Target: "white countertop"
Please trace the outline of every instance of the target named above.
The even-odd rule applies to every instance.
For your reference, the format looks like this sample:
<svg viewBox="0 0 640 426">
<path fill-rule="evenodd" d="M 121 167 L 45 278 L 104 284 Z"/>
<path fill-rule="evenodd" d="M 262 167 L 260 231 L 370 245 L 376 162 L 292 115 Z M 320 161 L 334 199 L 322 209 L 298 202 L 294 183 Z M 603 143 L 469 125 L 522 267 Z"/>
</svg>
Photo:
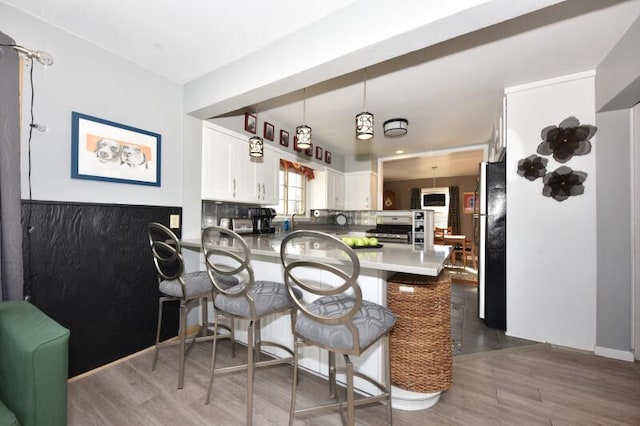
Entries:
<svg viewBox="0 0 640 426">
<path fill-rule="evenodd" d="M 384 243 L 382 248 L 360 249 L 355 250 L 360 262 L 361 268 L 398 272 L 403 272 L 421 275 L 437 276 L 442 269 L 443 265 L 451 250 L 451 246 L 441 246 L 435 245 L 433 251 L 425 251 L 420 247 L 415 247 L 409 244 Z M 272 234 L 268 235 L 246 234 L 243 237 L 254 255 L 268 257 L 280 260 L 280 243 L 286 234 Z M 299 255 L 303 257 L 330 259 L 337 255 L 331 250 L 326 250 L 319 247 L 299 246 L 297 250 Z M 201 250 L 201 241 L 197 239 L 186 239 L 181 241 L 183 247 L 197 250 Z"/>
</svg>

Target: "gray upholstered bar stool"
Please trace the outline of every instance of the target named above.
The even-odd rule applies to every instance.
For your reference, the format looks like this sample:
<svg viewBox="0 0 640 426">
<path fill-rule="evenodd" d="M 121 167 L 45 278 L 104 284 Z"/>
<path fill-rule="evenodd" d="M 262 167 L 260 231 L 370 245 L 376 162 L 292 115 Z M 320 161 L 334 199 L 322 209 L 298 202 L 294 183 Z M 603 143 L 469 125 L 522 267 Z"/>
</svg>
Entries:
<svg viewBox="0 0 640 426">
<path fill-rule="evenodd" d="M 195 342 L 214 339 L 214 335 L 207 335 L 208 324 L 207 299 L 213 296 L 213 287 L 206 271 L 184 273 L 184 262 L 179 241 L 176 235 L 167 227 L 159 223 L 148 224 L 148 237 L 157 273 L 160 293 L 156 339 L 152 367 L 152 372 L 156 368 L 159 348 L 165 346 L 180 345 L 178 389 L 182 389 L 184 385 L 185 356 Z M 160 343 L 160 337 L 164 302 L 179 301 L 180 305 L 178 340 L 171 340 Z M 198 332 L 194 334 L 189 347 L 185 348 L 187 338 L 186 331 L 186 312 L 189 305 L 199 299 L 201 304 L 202 323 Z M 227 338 L 232 340 L 232 354 L 234 350 L 233 343 L 233 322 L 231 318 L 228 325 L 219 325 L 228 332 L 217 336 L 221 338 Z M 232 287 L 238 283 L 235 278 L 231 277 L 221 281 L 221 285 Z"/>
<path fill-rule="evenodd" d="M 357 281 L 360 273 L 360 262 L 353 249 L 335 237 L 316 231 L 301 230 L 288 234 L 281 243 L 281 258 L 284 268 L 285 284 L 290 292 L 302 289 L 304 296 L 316 299 L 307 304 L 300 299 L 294 299 L 298 309 L 292 316 L 292 327 L 294 331 L 294 373 L 289 425 L 292 425 L 295 414 L 306 414 L 330 408 L 339 408 L 344 423 L 343 403 L 336 392 L 336 353 L 342 353 L 346 367 L 346 424 L 355 425 L 355 407 L 364 404 L 386 401 L 388 425 L 392 424 L 389 335 L 396 321 L 395 315 L 385 307 L 362 299 L 362 293 Z M 338 402 L 296 410 L 297 368 L 299 347 L 313 345 L 327 350 L 329 354 L 329 396 Z M 359 356 L 374 344 L 383 339 L 385 365 L 384 384 L 355 370 L 349 355 Z M 354 399 L 354 376 L 365 380 L 378 388 L 381 393 L 368 397 Z M 299 255 L 306 250 L 309 256 L 316 256 L 319 260 L 306 260 Z M 325 251 L 313 254 L 309 248 Z M 322 276 L 322 283 L 316 280 Z"/>
<path fill-rule="evenodd" d="M 256 368 L 286 363 L 292 365 L 292 356 L 267 360 L 259 362 L 259 353 L 261 346 L 271 346 L 279 348 L 292 355 L 291 349 L 279 343 L 270 341 L 262 341 L 260 337 L 260 323 L 262 318 L 281 312 L 290 312 L 294 304 L 283 283 L 255 280 L 251 260 L 251 252 L 245 240 L 238 234 L 228 229 L 216 226 L 203 229 L 202 242 L 207 269 L 214 286 L 214 305 L 215 309 L 233 318 L 249 321 L 247 332 L 247 364 L 220 368 L 215 368 L 216 353 L 217 345 L 214 339 L 211 368 L 206 403 L 210 402 L 214 374 L 219 374 L 247 370 L 246 425 L 252 425 L 254 376 Z M 235 278 L 239 280 L 239 284 L 231 288 L 225 287 L 223 279 Z M 300 292 L 293 292 L 294 298 L 302 296 Z"/>
</svg>

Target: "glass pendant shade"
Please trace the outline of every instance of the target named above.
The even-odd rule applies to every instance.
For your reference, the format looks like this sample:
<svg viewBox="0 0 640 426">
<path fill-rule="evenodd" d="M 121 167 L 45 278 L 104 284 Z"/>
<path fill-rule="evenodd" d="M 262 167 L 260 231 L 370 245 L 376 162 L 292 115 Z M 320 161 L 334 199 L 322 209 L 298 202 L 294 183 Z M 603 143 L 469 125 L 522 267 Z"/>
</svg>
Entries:
<svg viewBox="0 0 640 426">
<path fill-rule="evenodd" d="M 374 137 L 374 117 L 372 113 L 366 112 L 362 112 L 355 117 L 356 123 L 356 138 L 362 140 L 368 140 Z"/>
<path fill-rule="evenodd" d="M 250 157 L 263 157 L 263 147 L 264 143 L 262 138 L 258 136 L 252 136 L 249 140 L 249 149 Z"/>
<path fill-rule="evenodd" d="M 297 127 L 296 128 L 297 146 L 301 149 L 306 149 L 311 147 L 311 141 L 312 129 L 308 126 L 303 124 Z"/>
</svg>

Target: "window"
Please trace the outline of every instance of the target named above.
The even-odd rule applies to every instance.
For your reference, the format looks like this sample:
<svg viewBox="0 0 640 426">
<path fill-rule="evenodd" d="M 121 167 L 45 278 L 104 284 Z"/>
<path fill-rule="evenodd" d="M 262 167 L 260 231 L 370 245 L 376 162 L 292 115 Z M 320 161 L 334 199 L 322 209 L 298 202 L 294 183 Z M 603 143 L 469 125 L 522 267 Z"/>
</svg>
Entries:
<svg viewBox="0 0 640 426">
<path fill-rule="evenodd" d="M 292 170 L 286 170 L 282 167 L 279 172 L 280 174 L 279 203 L 276 210 L 278 215 L 288 216 L 292 214 L 304 214 L 306 210 L 306 177 Z"/>
</svg>

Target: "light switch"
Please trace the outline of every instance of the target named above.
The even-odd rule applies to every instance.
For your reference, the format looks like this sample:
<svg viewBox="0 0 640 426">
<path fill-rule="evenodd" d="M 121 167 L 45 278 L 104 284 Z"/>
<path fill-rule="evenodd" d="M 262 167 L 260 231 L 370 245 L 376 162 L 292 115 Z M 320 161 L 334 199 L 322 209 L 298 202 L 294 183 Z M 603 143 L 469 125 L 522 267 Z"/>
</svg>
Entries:
<svg viewBox="0 0 640 426">
<path fill-rule="evenodd" d="M 178 229 L 180 226 L 180 215 L 170 215 L 170 228 L 174 229 Z"/>
</svg>

